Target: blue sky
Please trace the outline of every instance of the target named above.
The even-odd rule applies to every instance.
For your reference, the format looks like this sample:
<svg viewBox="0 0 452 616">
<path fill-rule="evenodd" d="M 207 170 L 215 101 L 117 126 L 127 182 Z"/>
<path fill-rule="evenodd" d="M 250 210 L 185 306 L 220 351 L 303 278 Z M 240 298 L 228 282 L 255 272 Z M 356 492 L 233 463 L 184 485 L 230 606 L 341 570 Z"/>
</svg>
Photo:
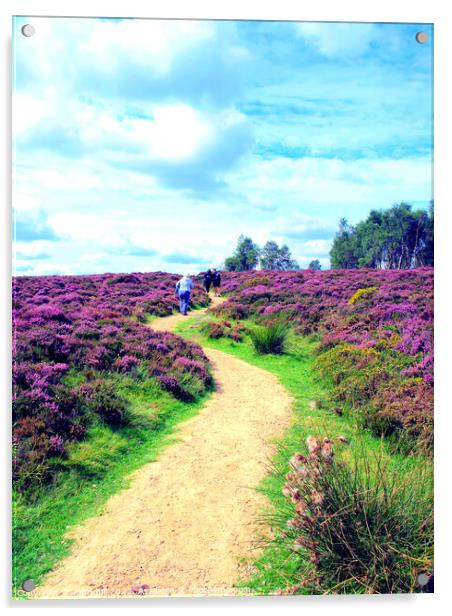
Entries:
<svg viewBox="0 0 452 616">
<path fill-rule="evenodd" d="M 429 25 L 80 19 L 76 18 L 17 18 L 14 23 L 15 87 L 13 105 L 15 156 L 13 191 L 15 268 L 17 274 L 71 274 L 153 270 L 198 272 L 208 266 L 219 266 L 233 251 L 240 232 L 262 244 L 269 240 L 287 243 L 302 267 L 315 257 L 327 268 L 330 244 L 341 216 L 357 223 L 373 208 L 385 208 L 402 201 L 425 207 L 432 197 L 432 29 Z M 31 22 L 37 30 L 32 38 L 22 37 L 20 27 Z M 422 46 L 414 40 L 419 29 L 430 33 L 430 41 Z"/>
</svg>

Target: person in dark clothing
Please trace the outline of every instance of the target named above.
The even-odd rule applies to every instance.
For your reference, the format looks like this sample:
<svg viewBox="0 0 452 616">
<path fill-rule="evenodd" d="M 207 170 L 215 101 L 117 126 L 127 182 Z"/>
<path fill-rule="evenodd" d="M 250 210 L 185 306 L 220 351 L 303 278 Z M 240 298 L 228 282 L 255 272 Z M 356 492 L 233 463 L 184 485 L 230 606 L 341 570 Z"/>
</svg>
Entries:
<svg viewBox="0 0 452 616">
<path fill-rule="evenodd" d="M 210 289 L 212 282 L 213 275 L 211 270 L 210 269 L 205 272 L 203 282 L 205 291 L 208 296 Z"/>
<path fill-rule="evenodd" d="M 219 296 L 220 295 L 221 277 L 220 273 L 215 269 L 213 269 L 212 276 L 212 282 L 215 296 Z"/>
</svg>

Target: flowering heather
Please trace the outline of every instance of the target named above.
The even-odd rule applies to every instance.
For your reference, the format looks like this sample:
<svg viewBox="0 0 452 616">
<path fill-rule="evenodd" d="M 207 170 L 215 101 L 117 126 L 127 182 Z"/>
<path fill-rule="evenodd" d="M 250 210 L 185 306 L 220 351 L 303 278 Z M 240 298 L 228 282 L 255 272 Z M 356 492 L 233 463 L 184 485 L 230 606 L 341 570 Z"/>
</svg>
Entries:
<svg viewBox="0 0 452 616">
<path fill-rule="evenodd" d="M 193 398 L 193 391 L 200 394 L 210 383 L 208 361 L 201 348 L 169 333 L 156 332 L 140 323 L 146 314 L 169 315 L 177 306 L 174 289 L 178 276 L 158 272 L 149 274 L 77 276 L 21 277 L 13 280 L 13 408 L 14 476 L 20 486 L 25 487 L 45 478 L 49 475 L 48 457 L 65 455 L 65 442 L 82 439 L 95 416 L 109 425 L 116 426 L 126 423 L 128 416 L 125 400 L 118 396 L 108 379 L 115 373 L 127 373 L 138 378 L 138 370 L 142 365 L 146 375 L 169 379 L 181 397 Z M 206 303 L 205 295 L 195 290 L 192 300 L 201 305 Z M 76 374 L 82 384 L 71 386 L 70 374 Z"/>
<path fill-rule="evenodd" d="M 223 292 L 229 294 L 228 301 L 214 310 L 224 317 L 237 319 L 252 318 L 263 323 L 273 321 L 277 316 L 285 318 L 293 324 L 296 333 L 305 335 L 315 333 L 321 336 L 318 363 L 319 373 L 333 381 L 335 401 L 350 407 L 362 415 L 366 424 L 378 433 L 402 432 L 430 448 L 433 435 L 433 268 L 421 268 L 413 270 L 368 270 L 292 271 L 288 272 L 266 271 L 231 272 L 224 275 Z"/>
<path fill-rule="evenodd" d="M 223 337 L 232 339 L 236 342 L 241 342 L 243 338 L 243 334 L 245 329 L 240 323 L 233 326 L 229 321 L 225 320 L 221 322 L 209 322 L 202 326 L 201 329 L 209 338 L 214 339 L 223 338 Z"/>
</svg>

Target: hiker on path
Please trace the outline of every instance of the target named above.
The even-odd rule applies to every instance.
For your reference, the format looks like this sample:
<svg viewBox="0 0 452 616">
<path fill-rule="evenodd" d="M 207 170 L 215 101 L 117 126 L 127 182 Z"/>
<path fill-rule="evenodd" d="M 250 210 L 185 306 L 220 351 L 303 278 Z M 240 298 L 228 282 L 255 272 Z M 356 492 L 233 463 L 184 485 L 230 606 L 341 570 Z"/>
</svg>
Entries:
<svg viewBox="0 0 452 616">
<path fill-rule="evenodd" d="M 203 283 L 206 294 L 208 295 L 209 293 L 212 282 L 213 275 L 211 269 L 209 269 L 205 272 L 204 276 Z"/>
<path fill-rule="evenodd" d="M 221 277 L 220 272 L 219 272 L 215 269 L 213 269 L 212 278 L 212 282 L 214 290 L 214 294 L 218 297 L 220 295 Z"/>
<path fill-rule="evenodd" d="M 190 299 L 190 293 L 193 286 L 193 283 L 188 274 L 185 274 L 176 284 L 175 289 L 180 301 L 180 311 L 184 316 L 187 315 L 187 312 Z"/>
</svg>

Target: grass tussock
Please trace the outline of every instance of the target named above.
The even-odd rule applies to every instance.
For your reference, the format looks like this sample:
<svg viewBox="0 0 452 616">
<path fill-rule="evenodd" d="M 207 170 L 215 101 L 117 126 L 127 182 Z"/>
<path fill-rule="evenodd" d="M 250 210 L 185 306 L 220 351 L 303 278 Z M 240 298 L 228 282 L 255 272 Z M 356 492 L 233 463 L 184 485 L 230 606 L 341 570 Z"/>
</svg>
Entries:
<svg viewBox="0 0 452 616">
<path fill-rule="evenodd" d="M 433 547 L 433 519 L 432 504 L 433 488 L 431 474 L 416 468 L 414 472 L 400 473 L 391 468 L 381 449 L 371 453 L 363 447 L 356 447 L 350 452 L 343 438 L 335 446 L 329 438 L 316 438 L 309 436 L 305 453 L 297 453 L 290 459 L 290 472 L 286 475 L 283 490 L 291 515 L 276 541 L 299 561 L 298 582 L 280 590 L 278 594 L 383 593 L 409 593 L 422 591 L 417 580 L 419 573 L 430 575 L 432 571 Z"/>
<path fill-rule="evenodd" d="M 284 354 L 287 349 L 287 343 L 290 330 L 290 326 L 285 322 L 281 320 L 276 320 L 264 325 L 253 325 L 249 330 L 249 335 L 255 350 L 259 355 L 270 354 L 274 354 L 279 355 Z"/>
</svg>

